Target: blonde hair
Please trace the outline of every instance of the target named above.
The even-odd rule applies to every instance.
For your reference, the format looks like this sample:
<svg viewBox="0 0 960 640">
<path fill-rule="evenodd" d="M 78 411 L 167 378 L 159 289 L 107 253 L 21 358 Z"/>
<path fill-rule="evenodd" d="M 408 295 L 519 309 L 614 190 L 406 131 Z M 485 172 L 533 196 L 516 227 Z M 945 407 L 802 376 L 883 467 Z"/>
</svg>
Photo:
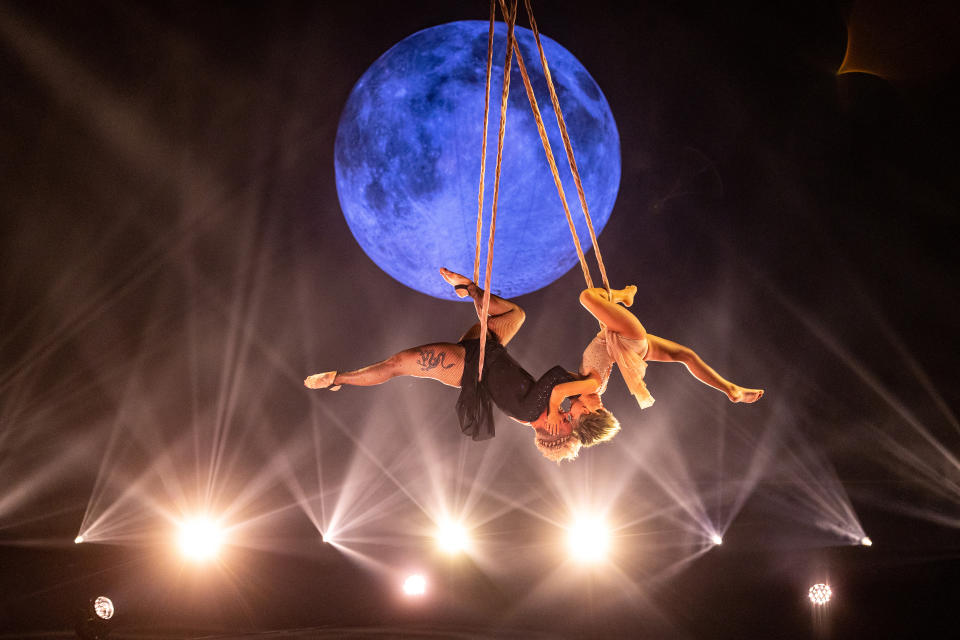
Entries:
<svg viewBox="0 0 960 640">
<path fill-rule="evenodd" d="M 615 416 L 603 407 L 594 411 L 581 415 L 574 425 L 573 433 L 577 437 L 584 447 L 591 447 L 611 439 L 621 430 L 621 425 Z"/>
<path fill-rule="evenodd" d="M 573 460 L 577 457 L 580 450 L 583 445 L 576 435 L 572 434 L 563 441 L 552 443 L 552 446 L 548 446 L 535 437 L 535 444 L 537 448 L 543 456 L 550 460 L 558 463 L 564 460 Z"/>
</svg>

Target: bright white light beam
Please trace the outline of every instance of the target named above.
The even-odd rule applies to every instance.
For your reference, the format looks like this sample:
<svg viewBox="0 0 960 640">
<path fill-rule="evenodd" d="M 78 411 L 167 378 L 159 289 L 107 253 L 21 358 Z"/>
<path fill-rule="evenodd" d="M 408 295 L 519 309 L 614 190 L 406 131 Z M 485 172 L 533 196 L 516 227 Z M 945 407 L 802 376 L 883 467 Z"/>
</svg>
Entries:
<svg viewBox="0 0 960 640">
<path fill-rule="evenodd" d="M 426 590 L 426 580 L 424 576 L 420 574 L 412 574 L 406 578 L 403 584 L 403 590 L 406 595 L 411 596 L 421 596 L 425 594 Z"/>
<path fill-rule="evenodd" d="M 808 594 L 812 603 L 817 606 L 822 606 L 827 604 L 830 600 L 832 596 L 832 590 L 827 584 L 819 583 L 810 587 Z"/>
<path fill-rule="evenodd" d="M 610 533 L 605 524 L 601 520 L 584 518 L 576 521 L 574 525 L 568 529 L 568 547 L 573 557 L 583 563 L 594 563 L 603 560 L 606 556 L 610 547 Z"/>
<path fill-rule="evenodd" d="M 454 554 L 466 550 L 468 543 L 468 536 L 464 527 L 458 523 L 450 522 L 444 522 L 437 531 L 436 538 L 439 548 L 447 553 Z"/>
<path fill-rule="evenodd" d="M 196 562 L 203 562 L 213 559 L 218 553 L 224 538 L 224 533 L 217 523 L 208 518 L 201 517 L 181 522 L 178 542 L 181 553 L 187 558 Z"/>
</svg>

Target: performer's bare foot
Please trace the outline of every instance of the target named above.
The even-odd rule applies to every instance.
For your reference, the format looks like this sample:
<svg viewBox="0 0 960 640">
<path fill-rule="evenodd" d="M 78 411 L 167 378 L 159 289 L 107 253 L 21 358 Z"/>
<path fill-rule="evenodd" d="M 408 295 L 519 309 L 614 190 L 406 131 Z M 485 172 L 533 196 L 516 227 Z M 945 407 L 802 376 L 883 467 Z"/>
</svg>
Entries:
<svg viewBox="0 0 960 640">
<path fill-rule="evenodd" d="M 304 380 L 304 384 L 307 388 L 314 389 L 326 389 L 332 391 L 336 391 L 340 389 L 341 385 L 332 386 L 335 380 L 338 371 L 330 371 L 327 372 L 311 375 Z"/>
<path fill-rule="evenodd" d="M 614 302 L 620 303 L 627 307 L 633 306 L 634 298 L 638 288 L 634 285 L 629 285 L 620 290 L 616 290 L 612 292 L 614 300 Z"/>
<path fill-rule="evenodd" d="M 462 298 L 467 296 L 468 292 L 466 286 L 473 284 L 471 280 L 446 268 L 440 268 L 440 273 L 444 280 L 454 286 L 456 295 Z"/>
<path fill-rule="evenodd" d="M 737 385 L 731 385 L 731 389 L 726 393 L 731 401 L 737 403 L 753 403 L 760 399 L 764 394 L 764 390 L 760 389 L 750 389 L 741 387 Z"/>
</svg>

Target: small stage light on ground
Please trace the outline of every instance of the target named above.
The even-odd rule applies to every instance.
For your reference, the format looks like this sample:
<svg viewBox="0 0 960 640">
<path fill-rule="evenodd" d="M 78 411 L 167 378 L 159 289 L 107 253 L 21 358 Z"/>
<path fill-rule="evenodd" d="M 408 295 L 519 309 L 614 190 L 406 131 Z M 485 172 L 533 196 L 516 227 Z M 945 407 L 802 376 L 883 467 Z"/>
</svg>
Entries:
<svg viewBox="0 0 960 640">
<path fill-rule="evenodd" d="M 832 596 L 832 589 L 827 584 L 819 583 L 810 587 L 808 594 L 811 601 L 814 605 L 821 606 L 826 605 L 830 600 Z"/>
<path fill-rule="evenodd" d="M 440 549 L 448 553 L 453 554 L 463 551 L 467 548 L 468 542 L 468 538 L 466 530 L 460 524 L 452 522 L 445 522 L 439 528 L 436 535 L 437 542 Z"/>
<path fill-rule="evenodd" d="M 718 534 L 714 534 L 711 538 L 712 543 L 715 545 L 721 545 L 723 541 L 722 537 Z"/>
<path fill-rule="evenodd" d="M 98 596 L 93 603 L 93 608 L 95 615 L 102 619 L 107 620 L 111 619 L 113 617 L 115 610 L 114 605 L 111 599 L 105 596 Z"/>
<path fill-rule="evenodd" d="M 78 535 L 74 540 L 74 543 L 77 544 L 84 542 L 84 538 L 82 535 Z"/>
<path fill-rule="evenodd" d="M 180 523 L 179 547 L 183 555 L 192 560 L 202 562 L 212 559 L 218 554 L 224 535 L 220 527 L 213 521 L 208 518 L 197 518 Z"/>
<path fill-rule="evenodd" d="M 425 594 L 426 590 L 426 578 L 421 574 L 412 574 L 406 578 L 403 584 L 403 590 L 406 595 L 411 596 L 420 596 Z"/>
<path fill-rule="evenodd" d="M 86 607 L 78 612 L 76 630 L 78 637 L 82 640 L 102 640 L 106 638 L 112 627 L 112 622 L 115 612 L 114 604 L 109 597 L 99 596 L 89 601 Z"/>
<path fill-rule="evenodd" d="M 568 531 L 568 547 L 571 554 L 578 561 L 584 563 L 592 563 L 601 561 L 606 557 L 610 546 L 610 534 L 605 524 L 600 519 L 589 519 L 585 518 L 577 521 Z"/>
<path fill-rule="evenodd" d="M 866 546 L 868 547 L 873 545 L 872 541 L 870 537 L 864 536 L 865 537 L 861 538 L 860 543 L 862 546 Z"/>
</svg>

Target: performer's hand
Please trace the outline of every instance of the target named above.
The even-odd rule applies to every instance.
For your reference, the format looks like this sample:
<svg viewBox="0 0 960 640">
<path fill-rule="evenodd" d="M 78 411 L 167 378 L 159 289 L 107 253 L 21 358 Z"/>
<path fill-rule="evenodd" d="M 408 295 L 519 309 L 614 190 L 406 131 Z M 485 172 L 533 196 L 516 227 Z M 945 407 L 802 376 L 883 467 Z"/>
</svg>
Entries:
<svg viewBox="0 0 960 640">
<path fill-rule="evenodd" d="M 554 436 L 559 435 L 562 421 L 563 423 L 564 415 L 562 411 L 550 412 L 545 416 L 545 428 L 547 432 Z"/>
</svg>

